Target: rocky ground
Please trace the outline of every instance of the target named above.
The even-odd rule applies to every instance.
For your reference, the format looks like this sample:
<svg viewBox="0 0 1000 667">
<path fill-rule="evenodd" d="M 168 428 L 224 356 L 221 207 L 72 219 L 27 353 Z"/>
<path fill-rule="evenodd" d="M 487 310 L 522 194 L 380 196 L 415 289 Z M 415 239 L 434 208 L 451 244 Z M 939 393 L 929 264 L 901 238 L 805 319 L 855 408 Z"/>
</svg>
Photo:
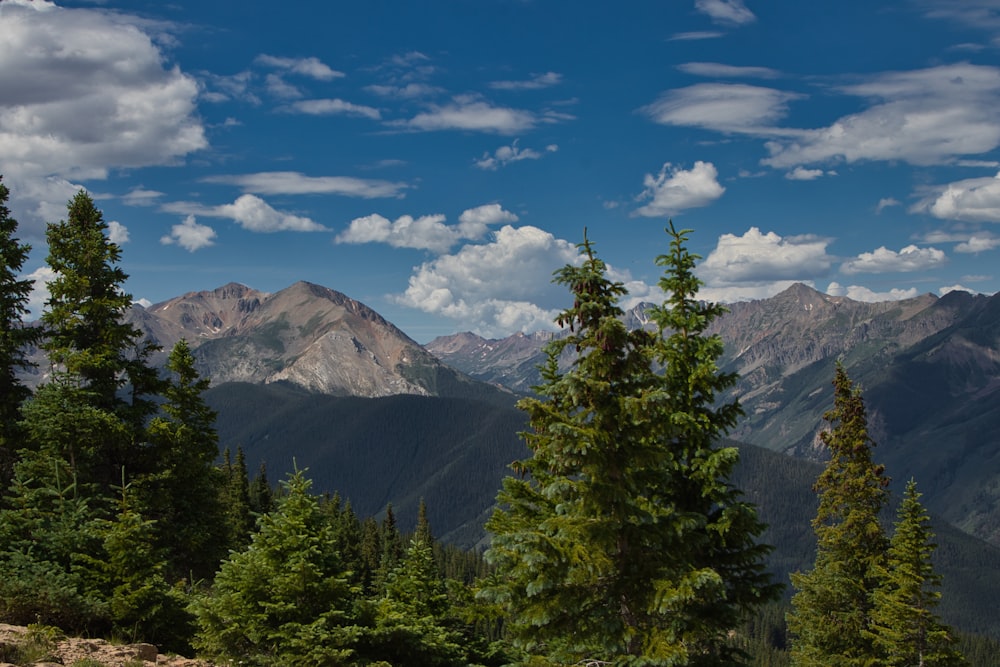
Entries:
<svg viewBox="0 0 1000 667">
<path fill-rule="evenodd" d="M 148 667 L 152 666 L 185 667 L 214 667 L 210 662 L 160 654 L 155 646 L 148 644 L 114 644 L 101 639 L 66 638 L 49 631 L 31 630 L 25 627 L 9 625 L 0 623 L 0 667 L 15 667 L 29 665 L 36 667 L 74 666 L 83 667 Z"/>
</svg>

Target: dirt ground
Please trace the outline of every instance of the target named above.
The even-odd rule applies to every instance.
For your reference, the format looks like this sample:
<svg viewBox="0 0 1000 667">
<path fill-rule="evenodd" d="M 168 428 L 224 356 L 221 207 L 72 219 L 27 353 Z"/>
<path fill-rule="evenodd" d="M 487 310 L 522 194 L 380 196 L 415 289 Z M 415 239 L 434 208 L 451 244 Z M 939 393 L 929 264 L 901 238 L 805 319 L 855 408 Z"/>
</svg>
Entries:
<svg viewBox="0 0 1000 667">
<path fill-rule="evenodd" d="M 40 660 L 23 664 L 41 667 L 64 665 L 68 667 L 86 660 L 88 665 L 100 664 L 105 667 L 144 667 L 160 666 L 175 667 L 214 667 L 210 662 L 160 654 L 154 645 L 148 644 L 138 644 L 124 645 L 113 644 L 101 639 L 61 638 L 56 641 L 53 649 Z M 22 645 L 28 638 L 28 627 L 0 624 L 0 646 Z M 0 660 L 0 667 L 10 667 L 15 664 Z"/>
</svg>

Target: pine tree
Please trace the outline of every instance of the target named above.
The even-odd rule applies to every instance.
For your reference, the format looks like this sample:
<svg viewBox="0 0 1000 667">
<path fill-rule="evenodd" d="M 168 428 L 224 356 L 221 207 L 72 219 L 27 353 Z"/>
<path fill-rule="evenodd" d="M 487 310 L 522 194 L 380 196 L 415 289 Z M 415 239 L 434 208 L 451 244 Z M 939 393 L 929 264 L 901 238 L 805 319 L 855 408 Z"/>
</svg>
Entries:
<svg viewBox="0 0 1000 667">
<path fill-rule="evenodd" d="M 505 479 L 496 510 L 486 526 L 494 536 L 487 556 L 497 567 L 497 574 L 481 594 L 506 606 L 510 616 L 508 630 L 515 642 L 529 653 L 558 664 L 661 665 L 739 664 L 739 652 L 727 638 L 745 613 L 778 594 L 764 570 L 763 560 L 770 548 L 755 543 L 763 528 L 754 510 L 727 481 L 739 456 L 735 448 L 717 446 L 720 438 L 741 413 L 736 402 L 716 407 L 716 395 L 736 380 L 715 366 L 723 347 L 720 338 L 704 333 L 721 308 L 694 300 L 700 283 L 693 274 L 695 258 L 684 249 L 687 232 L 678 232 L 670 225 L 671 251 L 656 261 L 667 269 L 660 284 L 670 301 L 653 312 L 660 331 L 626 330 L 618 302 L 627 290 L 606 277 L 607 269 L 586 239 L 581 245 L 582 265 L 568 265 L 556 273 L 556 281 L 569 287 L 575 302 L 556 321 L 570 333 L 549 343 L 538 398 L 523 399 L 519 406 L 528 413 L 531 429 L 525 436 L 534 456 L 514 465 L 519 477 Z M 572 367 L 563 373 L 558 362 L 565 352 L 576 352 Z"/>
<path fill-rule="evenodd" d="M 27 306 L 33 286 L 33 280 L 20 278 L 20 273 L 31 249 L 29 245 L 20 243 L 15 236 L 18 225 L 6 205 L 10 193 L 0 177 L 0 492 L 6 489 L 12 477 L 16 451 L 22 447 L 23 435 L 19 426 L 21 405 L 31 392 L 18 379 L 17 371 L 31 368 L 32 364 L 28 358 L 29 348 L 39 342 L 42 329 L 25 325 L 22 318 L 30 312 Z"/>
<path fill-rule="evenodd" d="M 48 225 L 46 234 L 49 247 L 48 264 L 57 274 L 49 284 L 50 297 L 42 317 L 47 336 L 43 346 L 58 373 L 49 385 L 64 385 L 68 390 L 56 386 L 54 401 L 73 400 L 82 408 L 100 412 L 105 415 L 91 422 L 104 421 L 109 425 L 107 433 L 84 442 L 75 442 L 60 437 L 59 428 L 48 430 L 49 440 L 39 445 L 60 448 L 64 456 L 80 470 L 81 482 L 98 482 L 102 492 L 111 495 L 111 489 L 120 482 L 122 468 L 132 476 L 146 473 L 152 463 L 145 459 L 144 424 L 155 411 L 153 396 L 163 388 L 155 369 L 149 365 L 149 356 L 158 348 L 142 338 L 142 333 L 124 320 L 132 298 L 121 289 L 127 277 L 119 265 L 122 250 L 106 236 L 108 227 L 89 195 L 81 191 L 68 203 L 68 220 Z"/>
<path fill-rule="evenodd" d="M 823 416 L 831 428 L 820 435 L 831 457 L 814 487 L 819 496 L 819 509 L 812 523 L 817 539 L 815 567 L 809 572 L 792 574 L 792 582 L 797 591 L 792 600 L 793 609 L 788 618 L 789 629 L 793 636 L 792 649 L 793 664 L 799 667 L 841 667 L 878 664 L 884 657 L 872 638 L 873 596 L 882 584 L 879 574 L 885 570 L 888 542 L 879 518 L 886 501 L 888 480 L 882 466 L 874 463 L 872 457 L 873 443 L 868 435 L 866 410 L 860 391 L 855 389 L 843 366 L 838 363 L 834 380 L 834 407 Z"/>
<path fill-rule="evenodd" d="M 151 421 L 148 433 L 157 470 L 139 481 L 137 490 L 142 502 L 143 513 L 155 521 L 155 542 L 169 554 L 169 577 L 211 578 L 227 549 L 227 540 L 218 534 L 218 527 L 225 524 L 224 509 L 220 492 L 225 477 L 214 464 L 218 454 L 218 438 L 215 428 L 216 412 L 206 405 L 203 396 L 209 385 L 208 378 L 200 378 L 194 366 L 194 358 L 186 341 L 182 339 L 172 348 L 166 367 L 172 377 L 163 392 L 162 414 Z"/>
<path fill-rule="evenodd" d="M 283 483 L 287 493 L 279 499 L 275 510 L 261 518 L 259 528 L 244 551 L 234 554 L 222 564 L 211 593 L 197 602 L 194 606 L 199 628 L 194 644 L 210 658 L 238 660 L 244 664 L 261 666 L 330 665 L 349 665 L 360 630 L 354 625 L 352 606 L 359 591 L 348 584 L 349 577 L 336 550 L 332 527 L 323 514 L 316 499 L 309 494 L 310 483 L 300 470 Z"/>
<path fill-rule="evenodd" d="M 249 483 L 244 453 L 242 448 L 237 448 L 236 462 L 232 461 L 230 451 L 227 447 L 223 454 L 223 465 L 222 469 L 224 480 L 222 494 L 224 509 L 226 542 L 230 550 L 242 550 L 249 541 L 254 527 L 254 520 L 251 513 Z"/>
<path fill-rule="evenodd" d="M 883 583 L 875 592 L 872 627 L 875 643 L 884 657 L 881 664 L 887 667 L 908 667 L 914 665 L 925 667 L 957 666 L 967 664 L 955 647 L 954 633 L 935 616 L 934 609 L 940 598 L 941 577 L 934 570 L 931 557 L 936 545 L 932 543 L 933 535 L 929 526 L 930 519 L 921 503 L 915 480 L 911 479 L 907 484 L 888 552 L 888 562 L 881 575 Z"/>
</svg>

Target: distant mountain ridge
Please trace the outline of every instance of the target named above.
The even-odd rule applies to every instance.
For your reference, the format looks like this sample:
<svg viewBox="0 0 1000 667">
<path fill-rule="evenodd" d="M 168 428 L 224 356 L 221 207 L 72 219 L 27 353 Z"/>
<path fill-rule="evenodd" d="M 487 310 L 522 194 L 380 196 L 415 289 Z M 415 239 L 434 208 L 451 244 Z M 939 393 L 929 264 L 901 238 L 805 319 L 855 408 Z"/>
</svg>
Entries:
<svg viewBox="0 0 1000 667">
<path fill-rule="evenodd" d="M 729 312 L 712 324 L 711 332 L 720 334 L 725 344 L 721 369 L 738 373 L 739 381 L 727 397 L 739 397 L 746 414 L 730 437 L 771 449 L 809 458 L 824 457 L 818 435 L 824 425 L 822 414 L 832 406 L 833 365 L 840 359 L 865 395 L 871 435 L 878 445 L 875 456 L 888 465 L 890 473 L 900 484 L 914 475 L 933 509 L 968 531 L 1000 545 L 1000 294 L 988 297 L 955 291 L 939 298 L 928 293 L 908 300 L 871 303 L 830 296 L 798 283 L 772 298 L 728 305 Z M 500 340 L 477 339 L 472 334 L 459 334 L 462 344 L 455 346 L 455 337 L 441 337 L 425 346 L 438 357 L 473 377 L 521 391 L 539 382 L 537 366 L 543 359 L 544 338 L 520 335 Z M 646 322 L 644 305 L 626 314 L 626 321 L 637 327 Z M 517 355 L 501 355 L 514 338 L 517 342 Z"/>
</svg>

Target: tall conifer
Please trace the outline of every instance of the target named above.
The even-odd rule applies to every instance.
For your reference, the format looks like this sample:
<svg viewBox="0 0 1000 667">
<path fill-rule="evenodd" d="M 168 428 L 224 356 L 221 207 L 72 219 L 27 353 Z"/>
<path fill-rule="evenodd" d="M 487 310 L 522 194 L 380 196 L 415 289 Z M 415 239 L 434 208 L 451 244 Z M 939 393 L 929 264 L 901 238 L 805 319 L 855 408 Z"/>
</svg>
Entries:
<svg viewBox="0 0 1000 667">
<path fill-rule="evenodd" d="M 868 434 L 866 410 L 860 391 L 855 388 L 842 365 L 837 364 L 834 381 L 834 407 L 823 416 L 831 428 L 820 435 L 829 450 L 830 459 L 814 487 L 819 496 L 818 512 L 812 523 L 817 539 L 817 550 L 814 568 L 809 572 L 792 574 L 792 582 L 797 591 L 792 600 L 793 609 L 788 618 L 789 630 L 793 634 L 792 659 L 795 667 L 851 667 L 878 664 L 882 656 L 873 639 L 872 628 L 873 596 L 881 584 L 880 573 L 884 571 L 888 544 L 879 516 L 888 498 L 888 480 L 883 467 L 872 460 L 873 443 Z"/>
<path fill-rule="evenodd" d="M 32 367 L 27 355 L 30 347 L 38 342 L 42 329 L 26 326 L 22 318 L 29 313 L 28 303 L 34 282 L 19 275 L 30 252 L 30 245 L 20 243 L 15 236 L 19 222 L 11 216 L 6 203 L 10 194 L 0 175 L 0 494 L 11 481 L 15 452 L 23 446 L 20 426 L 20 407 L 31 391 L 18 380 L 18 371 Z"/>
<path fill-rule="evenodd" d="M 720 338 L 704 333 L 721 308 L 694 300 L 700 283 L 693 274 L 695 258 L 684 249 L 686 234 L 670 226 L 671 251 L 657 260 L 666 270 L 661 283 L 669 302 L 653 312 L 659 331 L 627 330 L 618 301 L 627 292 L 622 284 L 608 279 L 607 268 L 587 239 L 581 245 L 582 263 L 558 270 L 555 281 L 568 287 L 575 301 L 556 321 L 569 332 L 549 344 L 538 398 L 524 399 L 519 406 L 529 414 L 531 430 L 525 435 L 533 457 L 514 464 L 519 476 L 506 478 L 497 508 L 486 526 L 494 536 L 488 555 L 499 571 L 483 595 L 507 606 L 510 631 L 516 643 L 531 654 L 555 664 L 660 665 L 741 664 L 728 634 L 738 626 L 743 613 L 777 595 L 762 566 L 768 548 L 755 543 L 764 526 L 728 481 L 739 453 L 717 442 L 740 413 L 737 403 L 715 406 L 717 393 L 734 383 L 735 377 L 720 373 L 715 361 L 723 350 Z M 563 373 L 558 362 L 565 352 L 576 354 L 571 368 Z"/>
</svg>

